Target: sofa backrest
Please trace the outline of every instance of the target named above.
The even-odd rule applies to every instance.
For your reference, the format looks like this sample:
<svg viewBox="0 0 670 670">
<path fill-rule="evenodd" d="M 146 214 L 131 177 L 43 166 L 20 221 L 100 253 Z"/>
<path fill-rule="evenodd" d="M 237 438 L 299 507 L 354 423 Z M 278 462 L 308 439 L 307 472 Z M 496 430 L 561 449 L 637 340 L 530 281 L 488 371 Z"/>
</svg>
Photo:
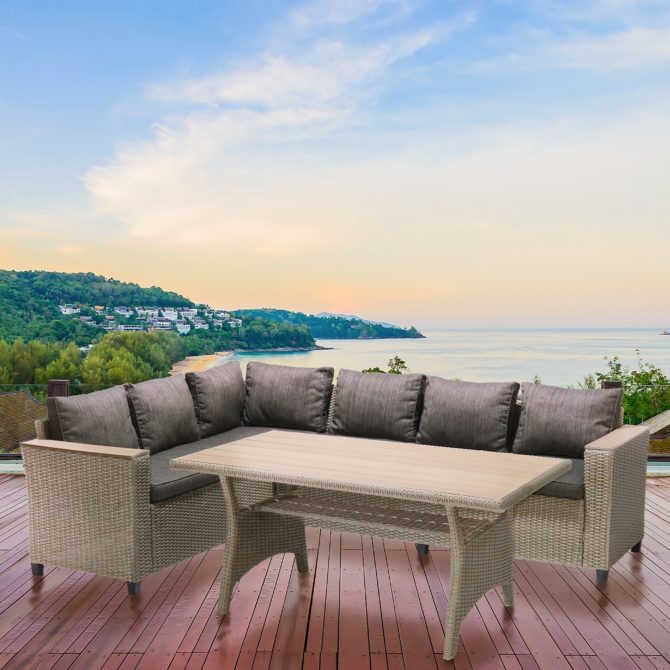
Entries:
<svg viewBox="0 0 670 670">
<path fill-rule="evenodd" d="M 247 364 L 246 381 L 246 395 L 244 405 L 244 421 L 246 425 L 324 432 L 326 428 L 334 373 L 334 369 L 329 367 L 309 368 L 275 365 L 251 362 Z"/>
<path fill-rule="evenodd" d="M 519 386 L 516 382 L 503 382 L 481 383 L 451 380 L 430 376 L 426 378 L 423 406 L 417 441 L 424 444 L 491 451 L 507 451 L 510 447 L 510 416 L 516 404 Z"/>
<path fill-rule="evenodd" d="M 338 374 L 337 389 L 329 430 L 330 434 L 337 434 L 411 442 L 415 441 L 420 418 L 425 377 L 419 374 L 405 374 L 401 375 L 374 373 L 363 373 L 344 369 Z"/>
<path fill-rule="evenodd" d="M 88 394 L 65 397 L 47 397 L 47 402 L 49 434 L 52 439 L 83 443 L 132 448 L 139 448 L 138 438 L 132 422 L 128 400 L 123 386 L 117 386 L 109 389 L 93 392 Z"/>
<path fill-rule="evenodd" d="M 516 453 L 572 458 L 583 458 L 586 445 L 610 432 L 619 426 L 622 420 L 621 408 L 622 388 L 604 389 L 569 389 L 541 384 L 523 383 L 521 389 L 521 401 L 519 421 L 512 449 Z"/>
</svg>

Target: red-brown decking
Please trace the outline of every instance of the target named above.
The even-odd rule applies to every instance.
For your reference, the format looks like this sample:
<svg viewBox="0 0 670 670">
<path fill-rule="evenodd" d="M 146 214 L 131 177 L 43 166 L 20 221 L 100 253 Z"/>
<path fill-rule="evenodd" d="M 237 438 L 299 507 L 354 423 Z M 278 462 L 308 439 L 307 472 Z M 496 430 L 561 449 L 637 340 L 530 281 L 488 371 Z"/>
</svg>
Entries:
<svg viewBox="0 0 670 670">
<path fill-rule="evenodd" d="M 293 567 L 293 556 L 277 556 L 252 570 L 237 587 L 229 616 L 222 622 L 215 613 L 222 549 L 211 551 L 144 579 L 140 598 L 127 596 L 125 582 L 47 565 L 44 578 L 31 577 L 27 548 L 28 534 L 24 479 L 0 475 L 0 667 L 62 670 L 68 668 L 119 670 L 166 668 L 177 670 L 208 668 L 260 670 L 269 668 L 415 670 L 439 668 L 597 670 L 670 668 L 670 479 L 648 480 L 647 527 L 642 555 L 627 554 L 611 572 L 607 587 L 596 588 L 593 571 L 520 561 L 515 574 L 516 602 L 513 611 L 506 611 L 495 591 L 481 599 L 462 627 L 462 648 L 452 664 L 442 660 L 442 621 L 448 588 L 449 552 L 433 548 L 425 559 L 418 556 L 413 545 L 310 529 L 308 537 L 311 572 L 302 578 Z"/>
</svg>

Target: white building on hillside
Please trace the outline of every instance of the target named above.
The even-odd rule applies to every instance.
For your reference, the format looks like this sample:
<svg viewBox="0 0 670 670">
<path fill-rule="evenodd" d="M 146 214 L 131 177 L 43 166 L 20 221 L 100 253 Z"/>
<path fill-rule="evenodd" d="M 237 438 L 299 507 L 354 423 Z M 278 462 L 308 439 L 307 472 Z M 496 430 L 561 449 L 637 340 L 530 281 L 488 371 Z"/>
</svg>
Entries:
<svg viewBox="0 0 670 670">
<path fill-rule="evenodd" d="M 164 317 L 163 318 L 159 317 L 151 320 L 151 330 L 169 330 L 173 327 L 173 323 L 171 319 Z"/>
<path fill-rule="evenodd" d="M 120 324 L 117 328 L 118 331 L 133 332 L 139 332 L 144 330 L 144 325 L 140 324 Z"/>
<path fill-rule="evenodd" d="M 173 308 L 165 308 L 161 310 L 162 317 L 171 321 L 177 321 L 179 317 L 177 310 Z"/>
<path fill-rule="evenodd" d="M 191 329 L 191 328 L 190 324 L 184 321 L 176 321 L 175 326 L 180 335 L 185 335 L 189 333 Z"/>
<path fill-rule="evenodd" d="M 123 317 L 126 318 L 132 317 L 134 313 L 133 308 L 125 306 L 118 306 L 113 308 L 113 311 Z"/>
<path fill-rule="evenodd" d="M 159 312 L 158 308 L 154 307 L 135 307 L 135 311 L 137 312 L 138 317 L 143 318 L 155 318 L 159 317 Z"/>
<path fill-rule="evenodd" d="M 64 305 L 59 305 L 59 309 L 62 314 L 67 315 L 76 314 L 80 313 L 80 308 L 74 305 L 70 304 Z"/>
</svg>

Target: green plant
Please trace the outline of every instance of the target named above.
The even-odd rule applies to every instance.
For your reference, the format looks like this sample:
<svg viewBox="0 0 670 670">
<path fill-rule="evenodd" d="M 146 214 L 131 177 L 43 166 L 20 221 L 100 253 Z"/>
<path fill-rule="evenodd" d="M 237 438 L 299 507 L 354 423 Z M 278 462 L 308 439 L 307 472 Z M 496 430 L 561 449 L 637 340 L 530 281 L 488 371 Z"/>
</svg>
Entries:
<svg viewBox="0 0 670 670">
<path fill-rule="evenodd" d="M 409 369 L 405 361 L 396 355 L 390 359 L 387 364 L 388 368 L 388 372 L 378 367 L 373 367 L 362 370 L 365 373 L 376 373 L 401 374 Z"/>
<path fill-rule="evenodd" d="M 638 370 L 631 370 L 628 365 L 623 364 L 618 356 L 606 357 L 607 365 L 607 372 L 587 375 L 580 385 L 583 388 L 599 388 L 602 381 L 618 381 L 622 383 L 623 397 L 624 419 L 626 423 L 638 424 L 670 408 L 670 379 L 657 365 L 642 360 L 638 349 Z"/>
</svg>

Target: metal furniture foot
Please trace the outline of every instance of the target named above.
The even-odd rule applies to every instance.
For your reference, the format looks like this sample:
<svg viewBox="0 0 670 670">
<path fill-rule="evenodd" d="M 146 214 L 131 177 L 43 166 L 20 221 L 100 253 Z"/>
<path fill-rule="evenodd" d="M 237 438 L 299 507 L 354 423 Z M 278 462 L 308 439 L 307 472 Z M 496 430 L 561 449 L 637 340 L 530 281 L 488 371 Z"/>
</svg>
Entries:
<svg viewBox="0 0 670 670">
<path fill-rule="evenodd" d="M 31 567 L 32 575 L 37 576 L 43 576 L 44 574 L 44 564 L 38 563 L 31 563 Z"/>
<path fill-rule="evenodd" d="M 639 541 L 639 542 L 634 545 L 631 549 L 631 552 L 638 553 L 641 551 L 642 545 L 642 540 Z"/>
<path fill-rule="evenodd" d="M 419 555 L 426 555 L 428 554 L 429 546 L 428 544 L 422 544 L 418 543 L 415 545 Z"/>
<path fill-rule="evenodd" d="M 608 580 L 609 570 L 596 570 L 596 580 L 598 584 L 603 584 L 607 583 Z"/>
<path fill-rule="evenodd" d="M 137 581 L 138 582 L 129 581 L 127 582 L 128 594 L 131 595 L 139 595 L 140 591 L 140 586 L 141 582 Z"/>
</svg>

